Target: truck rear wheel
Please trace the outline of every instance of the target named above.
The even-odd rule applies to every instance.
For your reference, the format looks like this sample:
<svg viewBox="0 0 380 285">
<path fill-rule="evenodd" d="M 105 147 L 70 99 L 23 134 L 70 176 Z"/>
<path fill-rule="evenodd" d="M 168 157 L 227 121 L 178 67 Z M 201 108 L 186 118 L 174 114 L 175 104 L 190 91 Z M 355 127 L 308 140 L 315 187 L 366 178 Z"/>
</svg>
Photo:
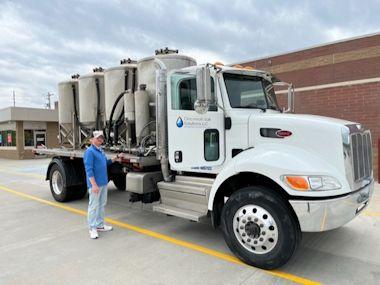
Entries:
<svg viewBox="0 0 380 285">
<path fill-rule="evenodd" d="M 67 178 L 66 174 L 67 172 L 65 168 L 65 164 L 58 161 L 52 165 L 50 169 L 49 175 L 50 187 L 52 195 L 56 201 L 60 202 L 64 202 L 77 199 L 80 199 L 84 197 L 86 193 L 86 189 L 83 185 L 71 186 L 67 186 Z"/>
<path fill-rule="evenodd" d="M 112 180 L 117 189 L 121 191 L 125 191 L 126 189 L 126 179 L 125 175 L 119 175 L 114 177 L 113 176 Z"/>
<path fill-rule="evenodd" d="M 272 269 L 277 268 L 285 264 L 293 255 L 297 248 L 301 238 L 301 232 L 297 221 L 285 201 L 270 189 L 259 186 L 250 186 L 241 189 L 231 195 L 227 201 L 223 208 L 221 221 L 224 238 L 231 251 L 241 260 L 251 265 L 264 269 Z"/>
</svg>

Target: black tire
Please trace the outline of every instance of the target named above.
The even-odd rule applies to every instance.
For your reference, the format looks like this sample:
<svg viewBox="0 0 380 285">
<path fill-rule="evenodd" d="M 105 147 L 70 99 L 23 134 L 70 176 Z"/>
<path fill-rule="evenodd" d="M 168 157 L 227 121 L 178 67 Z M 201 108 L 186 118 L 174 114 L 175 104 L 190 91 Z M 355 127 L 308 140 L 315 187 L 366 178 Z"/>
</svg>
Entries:
<svg viewBox="0 0 380 285">
<path fill-rule="evenodd" d="M 72 194 L 72 199 L 70 200 L 78 200 L 82 199 L 86 196 L 87 192 L 87 186 L 85 185 L 78 185 L 76 186 L 72 186 L 70 187 L 70 191 Z"/>
<path fill-rule="evenodd" d="M 125 191 L 126 189 L 126 176 L 124 175 L 119 175 L 114 177 L 113 176 L 112 180 L 117 189 L 121 191 Z"/>
<path fill-rule="evenodd" d="M 264 269 L 274 269 L 283 265 L 288 262 L 295 252 L 301 240 L 301 231 L 297 220 L 288 203 L 272 190 L 268 188 L 260 186 L 249 186 L 241 189 L 233 193 L 224 206 L 221 215 L 221 225 L 225 241 L 232 252 L 241 260 L 253 266 Z M 263 246 L 253 244 L 254 242 Z M 264 230 L 268 230 L 267 234 Z"/>
<path fill-rule="evenodd" d="M 67 186 L 67 175 L 66 177 L 67 172 L 65 168 L 65 164 L 59 161 L 58 161 L 52 165 L 50 169 L 49 175 L 50 189 L 53 197 L 56 201 L 61 202 L 65 202 L 69 201 L 83 198 L 86 194 L 86 189 L 84 185 L 71 186 Z"/>
</svg>

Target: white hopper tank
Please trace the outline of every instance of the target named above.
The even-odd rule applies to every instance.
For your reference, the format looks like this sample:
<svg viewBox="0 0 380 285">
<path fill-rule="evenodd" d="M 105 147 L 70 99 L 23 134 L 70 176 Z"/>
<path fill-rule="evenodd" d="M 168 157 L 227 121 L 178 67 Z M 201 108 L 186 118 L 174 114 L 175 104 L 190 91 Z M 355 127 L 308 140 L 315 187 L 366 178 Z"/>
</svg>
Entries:
<svg viewBox="0 0 380 285">
<path fill-rule="evenodd" d="M 104 125 L 105 117 L 104 118 L 105 110 L 104 81 L 104 73 L 102 68 L 95 68 L 92 73 L 85 75 L 80 77 L 78 81 L 79 91 L 79 120 L 82 126 L 86 127 L 88 129 L 97 129 L 95 128 L 103 129 Z M 96 126 L 97 118 L 99 112 L 99 126 Z M 99 97 L 99 103 L 98 100 L 98 95 Z"/>
<path fill-rule="evenodd" d="M 59 123 L 68 127 L 72 128 L 74 109 L 74 91 L 75 93 L 76 100 L 75 104 L 78 112 L 78 80 L 79 74 L 78 76 L 74 75 L 71 80 L 63 81 L 58 83 L 58 103 Z"/>
<path fill-rule="evenodd" d="M 178 54 L 178 50 L 171 50 L 167 49 L 156 50 L 156 55 L 139 60 L 137 64 L 138 72 L 138 85 L 145 84 L 146 86 L 146 91 L 149 93 L 150 103 L 154 103 L 156 94 L 156 71 L 157 67 L 155 63 L 156 58 L 162 61 L 165 65 L 168 72 L 175 69 L 179 69 L 191 66 L 196 65 L 196 61 L 192 58 L 187 56 Z M 151 112 L 151 116 L 154 116 L 154 112 Z"/>
<path fill-rule="evenodd" d="M 73 75 L 71 80 L 63 81 L 58 83 L 58 101 L 59 131 L 59 139 L 61 144 L 64 145 L 70 144 L 67 146 L 75 147 L 77 143 L 78 138 L 76 134 L 77 129 L 76 125 L 78 116 L 78 107 L 79 103 L 78 92 L 78 80 L 79 74 L 75 74 L 77 75 Z"/>
<path fill-rule="evenodd" d="M 129 60 L 121 60 L 120 64 L 119 66 L 106 69 L 104 73 L 105 100 L 105 118 L 107 122 L 110 120 L 111 113 L 114 105 L 117 98 L 123 91 L 137 87 L 136 76 L 137 75 L 136 68 L 136 61 Z M 122 112 L 124 100 L 120 100 L 116 106 L 113 116 L 113 121 L 117 120 L 120 116 Z M 132 81 L 135 80 L 135 82 Z"/>
<path fill-rule="evenodd" d="M 136 106 L 136 114 L 135 118 L 136 122 L 136 136 L 137 138 L 140 134 L 137 126 L 141 126 L 146 125 L 146 118 L 149 118 L 148 122 L 152 122 L 156 120 L 156 113 L 154 107 L 156 104 L 156 71 L 159 67 L 155 61 L 158 58 L 165 66 L 167 72 L 174 70 L 196 65 L 195 59 L 187 56 L 178 54 L 178 50 L 171 50 L 167 49 L 156 50 L 156 55 L 139 60 L 137 64 L 138 74 L 138 86 L 146 85 L 146 89 L 143 91 L 147 93 L 149 99 L 147 103 L 149 106 L 140 109 L 138 114 Z M 149 123 L 149 129 L 143 130 L 142 135 L 145 135 L 154 129 L 154 125 Z M 135 95 L 135 106 L 146 100 L 139 100 L 137 92 Z M 143 114 L 140 112 L 147 112 L 150 114 Z M 138 120 L 144 120 L 141 122 Z"/>
</svg>

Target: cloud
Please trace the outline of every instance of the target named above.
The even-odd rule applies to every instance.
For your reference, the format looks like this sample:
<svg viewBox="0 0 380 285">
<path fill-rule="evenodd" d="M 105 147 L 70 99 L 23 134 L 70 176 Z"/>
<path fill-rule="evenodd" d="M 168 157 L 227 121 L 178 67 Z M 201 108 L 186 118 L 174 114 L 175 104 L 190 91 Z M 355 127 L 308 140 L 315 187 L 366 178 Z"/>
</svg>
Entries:
<svg viewBox="0 0 380 285">
<path fill-rule="evenodd" d="M 57 83 L 75 73 L 86 74 L 95 66 L 109 67 L 117 65 L 121 58 L 132 58 L 137 59 L 152 55 L 155 49 L 168 46 L 194 57 L 199 63 L 221 61 L 227 63 L 238 62 L 272 54 L 302 48 L 321 43 L 380 31 L 380 17 L 376 14 L 380 7 L 378 1 L 366 1 L 365 5 L 356 1 L 272 1 L 226 1 L 197 0 L 191 1 L 125 1 L 119 0 L 105 1 L 81 0 L 52 1 L 0 0 L 0 107 L 12 104 L 11 95 L 15 89 L 17 105 L 40 107 L 44 104 L 44 95 L 49 91 L 57 94 Z"/>
</svg>

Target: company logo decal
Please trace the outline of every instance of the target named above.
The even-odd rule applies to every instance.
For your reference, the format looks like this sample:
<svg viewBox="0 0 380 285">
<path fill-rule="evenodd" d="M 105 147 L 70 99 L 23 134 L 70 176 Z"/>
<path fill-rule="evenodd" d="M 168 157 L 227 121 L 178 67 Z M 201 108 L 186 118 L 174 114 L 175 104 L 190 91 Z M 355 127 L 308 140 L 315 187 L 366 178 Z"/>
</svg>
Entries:
<svg viewBox="0 0 380 285">
<path fill-rule="evenodd" d="M 180 117 L 176 120 L 176 124 L 178 128 L 183 128 L 181 127 L 188 128 L 202 128 L 200 129 L 208 128 L 211 120 L 211 118 L 207 117 L 190 117 L 186 116 L 182 118 Z"/>
<path fill-rule="evenodd" d="M 183 126 L 183 121 L 181 117 L 178 117 L 177 121 L 176 122 L 177 127 L 180 128 Z"/>
</svg>

